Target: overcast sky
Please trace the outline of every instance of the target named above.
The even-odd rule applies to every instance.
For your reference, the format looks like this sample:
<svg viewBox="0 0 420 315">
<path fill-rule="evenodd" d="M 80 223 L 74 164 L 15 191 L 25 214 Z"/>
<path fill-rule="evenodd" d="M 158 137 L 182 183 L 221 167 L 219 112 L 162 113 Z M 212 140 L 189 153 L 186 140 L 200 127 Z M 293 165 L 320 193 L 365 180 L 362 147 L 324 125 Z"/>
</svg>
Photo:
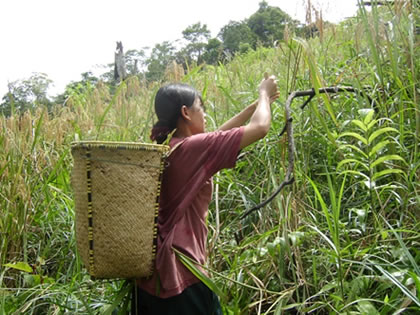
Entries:
<svg viewBox="0 0 420 315">
<path fill-rule="evenodd" d="M 7 82 L 28 78 L 34 72 L 46 73 L 55 85 L 49 92 L 53 95 L 63 92 L 65 84 L 82 79 L 80 74 L 87 71 L 100 72 L 100 66 L 113 62 L 116 41 L 122 41 L 125 51 L 132 49 L 140 49 L 146 46 L 152 47 L 157 43 L 181 39 L 183 30 L 190 25 L 199 22 L 206 24 L 215 37 L 220 29 L 230 21 L 240 21 L 248 17 L 256 11 L 261 0 L 117 0 L 0 0 L 0 37 L 1 41 L 0 58 L 0 99 L 7 91 Z M 318 7 L 322 7 L 324 20 L 336 22 L 355 14 L 357 7 L 357 0 L 310 0 Z M 269 5 L 278 7 L 296 19 L 303 21 L 305 16 L 304 4 L 308 0 L 267 0 Z"/>
</svg>

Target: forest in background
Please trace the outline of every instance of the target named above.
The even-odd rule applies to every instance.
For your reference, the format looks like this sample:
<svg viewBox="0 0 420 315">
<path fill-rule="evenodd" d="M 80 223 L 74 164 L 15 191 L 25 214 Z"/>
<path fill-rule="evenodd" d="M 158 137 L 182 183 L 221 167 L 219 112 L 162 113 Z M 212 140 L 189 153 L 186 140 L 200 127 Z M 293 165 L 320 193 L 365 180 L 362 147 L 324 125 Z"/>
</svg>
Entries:
<svg viewBox="0 0 420 315">
<path fill-rule="evenodd" d="M 0 314 L 110 314 L 113 310 L 123 313 L 129 302 L 124 281 L 92 281 L 77 256 L 74 229 L 74 204 L 70 182 L 72 163 L 70 145 L 74 140 L 149 141 L 149 133 L 154 120 L 153 97 L 163 82 L 179 81 L 193 85 L 201 92 L 207 109 L 209 130 L 213 130 L 256 98 L 258 85 L 265 71 L 278 77 L 281 97 L 272 107 L 273 123 L 268 137 L 243 151 L 235 169 L 222 171 L 215 178 L 215 193 L 208 220 L 210 285 L 218 292 L 225 314 L 417 314 L 420 310 L 420 153 L 419 68 L 420 64 L 419 1 L 397 1 L 384 6 L 373 5 L 369 11 L 362 6 L 356 16 L 335 25 L 318 22 L 316 31 L 309 36 L 285 24 L 280 38 L 265 44 L 261 41 L 214 63 L 174 58 L 167 62 L 159 80 L 149 80 L 146 72 L 129 75 L 119 83 L 86 75 L 82 81 L 70 83 L 62 97 L 63 101 L 43 103 L 33 95 L 25 99 L 25 106 L 18 106 L 18 97 L 9 99 L 8 110 L 0 118 L 0 176 L 1 180 L 0 249 Z M 293 184 L 288 186 L 271 202 L 261 209 L 241 218 L 246 211 L 268 197 L 286 177 L 291 153 L 294 157 Z M 313 99 L 297 98 L 291 105 L 292 122 L 286 121 L 285 106 L 292 91 L 313 91 Z M 289 135 L 281 132 L 287 123 L 293 123 L 295 153 L 288 149 Z M 324 87 L 353 88 L 357 92 L 321 93 Z"/>
</svg>

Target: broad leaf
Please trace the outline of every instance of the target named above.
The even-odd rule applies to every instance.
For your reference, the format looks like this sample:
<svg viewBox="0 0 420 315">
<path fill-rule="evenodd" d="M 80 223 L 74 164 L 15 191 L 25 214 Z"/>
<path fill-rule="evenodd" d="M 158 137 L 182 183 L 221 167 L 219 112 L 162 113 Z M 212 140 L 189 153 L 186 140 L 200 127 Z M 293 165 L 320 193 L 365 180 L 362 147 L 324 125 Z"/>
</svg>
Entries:
<svg viewBox="0 0 420 315">
<path fill-rule="evenodd" d="M 372 117 L 374 112 L 373 109 L 369 108 L 365 108 L 363 109 L 359 109 L 358 112 L 360 116 L 365 120 L 371 115 Z M 366 124 L 370 121 L 366 122 L 364 123 Z M 371 116 L 370 120 L 372 118 Z"/>
<path fill-rule="evenodd" d="M 15 263 L 12 263 L 4 264 L 5 267 L 7 267 L 22 271 L 30 273 L 34 271 L 33 270 L 31 266 L 28 263 L 24 262 L 19 262 Z"/>
<path fill-rule="evenodd" d="M 367 126 L 367 130 L 370 130 L 373 126 L 377 124 L 378 120 L 372 120 Z"/>
<path fill-rule="evenodd" d="M 357 307 L 362 314 L 371 315 L 380 314 L 373 304 L 370 301 L 366 300 L 361 300 L 363 301 L 359 301 Z"/>
<path fill-rule="evenodd" d="M 391 142 L 388 140 L 384 140 L 386 141 L 382 141 L 377 144 L 373 147 L 369 153 L 369 157 L 371 157 L 384 147 Z"/>
<path fill-rule="evenodd" d="M 369 167 L 364 163 L 356 159 L 344 159 L 346 160 L 342 160 L 337 166 L 337 169 L 341 168 L 342 166 L 346 164 L 353 163 L 363 166 L 366 170 L 369 170 Z"/>
<path fill-rule="evenodd" d="M 373 109 L 369 109 L 367 114 L 365 118 L 364 119 L 364 124 L 368 125 L 371 121 L 374 115 L 374 111 Z"/>
<path fill-rule="evenodd" d="M 379 136 L 384 133 L 389 132 L 397 132 L 398 134 L 398 130 L 394 129 L 396 128 L 388 127 L 384 127 L 386 128 L 382 128 L 378 130 L 377 130 L 371 134 L 368 140 L 369 143 L 371 143 Z"/>
<path fill-rule="evenodd" d="M 339 150 L 343 150 L 344 152 L 344 149 L 349 148 L 355 151 L 356 151 L 361 154 L 364 158 L 368 158 L 368 157 L 361 149 L 354 145 L 348 144 L 344 144 L 339 147 Z"/>
<path fill-rule="evenodd" d="M 402 170 L 398 169 L 387 169 L 377 173 L 375 173 L 372 178 L 372 180 L 377 180 L 377 179 L 386 175 L 393 174 L 404 174 L 404 172 Z"/>
<path fill-rule="evenodd" d="M 359 140 L 365 144 L 367 145 L 368 143 L 367 139 L 360 135 L 354 132 L 345 132 L 341 134 L 340 133 L 339 138 L 346 136 L 350 136 L 355 138 Z"/>
<path fill-rule="evenodd" d="M 361 130 L 365 132 L 367 131 L 367 127 L 362 121 L 358 120 L 352 120 L 351 123 L 352 123 L 360 128 Z"/>
<path fill-rule="evenodd" d="M 381 157 L 376 160 L 370 165 L 371 169 L 372 169 L 378 165 L 386 161 L 397 160 L 403 161 L 404 163 L 404 159 L 398 155 L 389 155 Z"/>
<path fill-rule="evenodd" d="M 352 174 L 358 176 L 365 178 L 367 180 L 369 180 L 369 177 L 365 174 L 359 171 L 350 170 L 347 170 L 340 172 L 340 175 Z"/>
</svg>

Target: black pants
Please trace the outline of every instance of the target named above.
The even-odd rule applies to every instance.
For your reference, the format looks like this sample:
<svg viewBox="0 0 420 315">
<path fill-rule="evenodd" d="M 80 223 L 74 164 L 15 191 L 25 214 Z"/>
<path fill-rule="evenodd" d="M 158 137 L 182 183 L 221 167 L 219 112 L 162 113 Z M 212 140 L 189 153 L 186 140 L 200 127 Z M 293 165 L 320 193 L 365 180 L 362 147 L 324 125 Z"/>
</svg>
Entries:
<svg viewBox="0 0 420 315">
<path fill-rule="evenodd" d="M 179 295 L 165 299 L 162 299 L 152 295 L 138 288 L 132 302 L 132 315 L 203 315 L 222 315 L 222 312 L 218 297 L 204 284 L 201 282 L 191 286 L 186 289 Z"/>
</svg>

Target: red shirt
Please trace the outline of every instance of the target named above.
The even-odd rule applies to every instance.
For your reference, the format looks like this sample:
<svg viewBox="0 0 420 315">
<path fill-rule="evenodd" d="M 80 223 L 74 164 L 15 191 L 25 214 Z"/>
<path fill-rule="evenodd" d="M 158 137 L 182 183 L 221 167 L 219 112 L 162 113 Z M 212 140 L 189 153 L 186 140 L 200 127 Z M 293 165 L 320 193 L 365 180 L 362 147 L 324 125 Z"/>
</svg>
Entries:
<svg viewBox="0 0 420 315">
<path fill-rule="evenodd" d="M 200 281 L 175 257 L 172 247 L 176 248 L 204 266 L 206 259 L 206 249 L 207 233 L 206 218 L 212 194 L 212 176 L 221 169 L 234 167 L 240 147 L 240 143 L 243 133 L 243 127 L 229 130 L 198 134 L 185 138 L 172 138 L 170 142 L 171 147 L 183 140 L 182 144 L 171 154 L 167 160 L 169 164 L 163 174 L 158 223 L 158 240 L 154 274 L 151 278 L 138 280 L 139 287 L 150 294 L 165 298 L 177 295 L 189 286 Z M 157 282 L 160 281 L 159 287 L 157 290 Z"/>
</svg>

